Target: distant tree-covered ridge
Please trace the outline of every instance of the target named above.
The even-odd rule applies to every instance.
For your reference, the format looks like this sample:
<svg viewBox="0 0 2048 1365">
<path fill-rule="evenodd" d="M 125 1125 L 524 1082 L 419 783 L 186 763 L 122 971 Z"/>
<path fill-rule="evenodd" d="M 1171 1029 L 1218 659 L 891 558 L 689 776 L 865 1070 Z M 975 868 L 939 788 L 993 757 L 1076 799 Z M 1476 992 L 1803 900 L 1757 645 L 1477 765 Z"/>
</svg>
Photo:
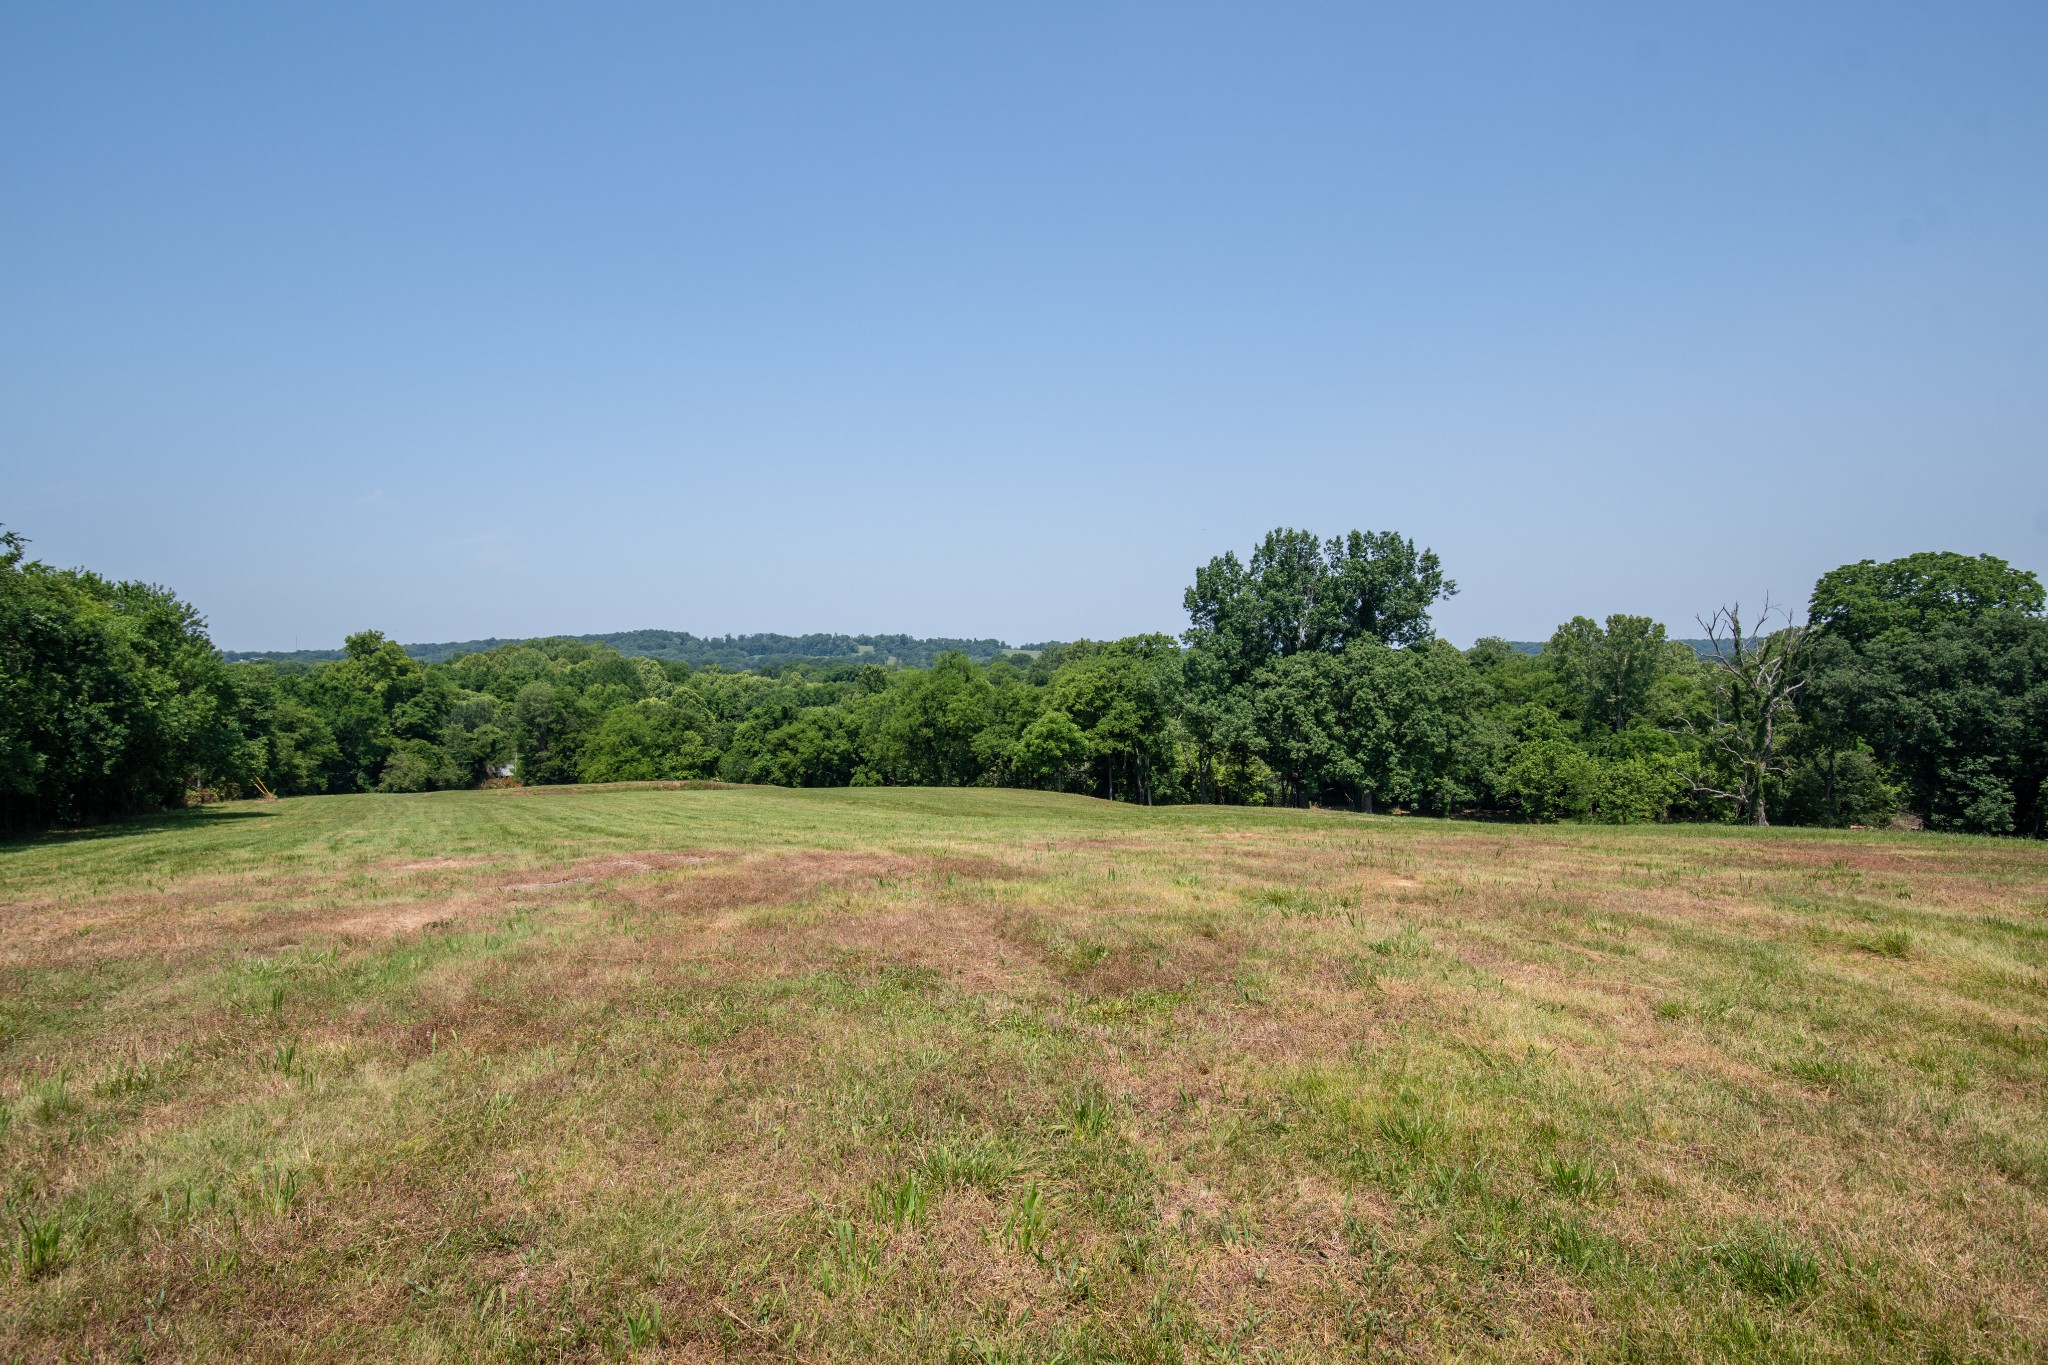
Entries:
<svg viewBox="0 0 2048 1365">
<path fill-rule="evenodd" d="M 1284 804 L 1541 821 L 1879 824 L 1904 815 L 1942 831 L 2041 836 L 2048 825 L 2048 621 L 2037 576 L 1988 556 L 1931 553 L 1845 566 L 1821 577 L 1803 614 L 1729 603 L 1699 617 L 1705 640 L 1677 640 L 1646 616 L 1574 616 L 1534 648 L 1486 638 L 1463 650 L 1435 636 L 1431 609 L 1459 589 L 1432 552 L 1388 531 L 1329 537 L 1280 527 L 1243 558 L 1227 552 L 1194 570 L 1184 632 L 1006 649 L 1001 642 L 834 636 L 695 637 L 670 631 L 404 649 L 374 630 L 353 634 L 334 658 L 229 661 L 210 645 L 198 612 L 166 589 L 33 562 L 18 535 L 0 535 L 0 823 L 16 829 L 83 824 L 221 795 L 430 791 L 508 780 L 534 785 L 711 778 L 797 787 L 880 785 L 1029 787 L 1143 803 Z"/>
<path fill-rule="evenodd" d="M 555 639 L 607 646 L 625 656 L 666 660 L 736 671 L 778 667 L 801 663 L 872 662 L 901 667 L 928 667 L 941 653 L 958 652 L 979 663 L 988 663 L 1013 648 L 998 639 L 917 638 L 902 634 L 852 635 L 818 633 L 795 636 L 770 633 L 700 637 L 687 632 L 646 629 L 623 632 L 519 639 L 489 638 L 458 642 L 405 644 L 399 648 L 420 663 L 444 663 L 462 654 L 480 653 L 503 646 Z M 345 657 L 344 649 L 269 651 L 223 651 L 227 661 L 305 664 L 337 661 Z M 1019 646 L 1015 652 L 1038 653 L 1046 644 Z"/>
<path fill-rule="evenodd" d="M 1711 658 L 1715 653 L 1715 642 L 1706 638 L 1674 638 L 1669 642 L 1691 648 L 1700 658 Z M 1544 641 L 1505 641 L 1506 647 L 1520 654 L 1535 656 L 1543 654 L 1549 644 Z"/>
<path fill-rule="evenodd" d="M 455 642 L 401 644 L 400 649 L 420 663 L 444 663 L 462 654 L 479 653 L 503 646 L 555 639 L 610 646 L 626 657 L 645 657 L 741 671 L 804 663 L 868 661 L 903 667 L 927 667 L 941 652 L 958 651 L 983 664 L 1011 651 L 1035 655 L 1063 641 L 1046 641 L 1012 647 L 997 639 L 924 639 L 901 635 L 863 635 L 817 634 L 791 636 L 769 633 L 703 638 L 684 631 L 647 630 L 547 637 L 485 638 Z M 284 651 L 222 651 L 225 661 L 295 665 L 338 661 L 346 656 L 343 648 Z M 1543 654 L 1546 641 L 1505 641 L 1510 650 L 1532 656 Z M 1703 638 L 1676 639 L 1703 657 L 1713 654 L 1713 642 Z"/>
</svg>

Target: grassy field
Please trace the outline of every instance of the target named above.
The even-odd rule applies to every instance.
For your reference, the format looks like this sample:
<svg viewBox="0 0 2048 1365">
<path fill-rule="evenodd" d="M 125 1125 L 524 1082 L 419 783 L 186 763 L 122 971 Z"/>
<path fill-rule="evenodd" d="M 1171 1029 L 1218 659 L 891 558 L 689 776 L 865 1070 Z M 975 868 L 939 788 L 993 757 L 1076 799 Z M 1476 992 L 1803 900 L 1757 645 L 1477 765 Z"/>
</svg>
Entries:
<svg viewBox="0 0 2048 1365">
<path fill-rule="evenodd" d="M 1595 1359 L 2041 1359 L 2048 1344 L 2048 852 L 2036 843 L 1877 833 L 1509 826 L 1242 809 L 1144 809 L 1020 792 L 613 788 L 310 799 L 223 807 L 0 849 L 0 1157 L 7 1259 L 0 1269 L 0 1358 L 1060 1360 Z"/>
</svg>

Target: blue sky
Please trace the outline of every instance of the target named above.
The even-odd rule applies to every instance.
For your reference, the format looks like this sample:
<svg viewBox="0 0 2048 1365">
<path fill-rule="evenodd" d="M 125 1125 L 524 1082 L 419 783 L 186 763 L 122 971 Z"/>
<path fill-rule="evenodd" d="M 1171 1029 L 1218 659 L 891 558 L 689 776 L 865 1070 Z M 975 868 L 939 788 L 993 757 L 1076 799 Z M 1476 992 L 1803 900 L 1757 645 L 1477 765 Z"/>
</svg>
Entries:
<svg viewBox="0 0 2048 1365">
<path fill-rule="evenodd" d="M 1400 530 L 1437 549 L 1464 591 L 1437 616 L 1444 635 L 1539 638 L 1573 613 L 1649 612 L 1680 630 L 1724 600 L 1802 599 L 1817 574 L 1847 560 L 1945 547 L 2048 566 L 2048 5 L 1312 6 L 8 5 L 0 29 L 0 517 L 48 560 L 168 583 L 199 604 L 226 648 L 320 647 L 369 625 L 410 641 L 621 629 L 894 631 L 1031 640 L 1178 628 L 1193 566 L 1276 525 Z"/>
</svg>

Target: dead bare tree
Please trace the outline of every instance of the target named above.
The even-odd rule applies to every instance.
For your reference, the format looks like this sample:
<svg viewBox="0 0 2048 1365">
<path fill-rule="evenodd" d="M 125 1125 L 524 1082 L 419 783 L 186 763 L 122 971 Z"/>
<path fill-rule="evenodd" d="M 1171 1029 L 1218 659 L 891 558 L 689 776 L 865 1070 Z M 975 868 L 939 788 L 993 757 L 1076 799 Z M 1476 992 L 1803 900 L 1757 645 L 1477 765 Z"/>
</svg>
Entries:
<svg viewBox="0 0 2048 1365">
<path fill-rule="evenodd" d="M 1697 618 L 1714 648 L 1710 664 L 1715 700 L 1714 714 L 1705 734 L 1711 750 L 1723 760 L 1729 775 L 1698 773 L 1691 779 L 1695 792 L 1733 802 L 1737 818 L 1761 827 L 1768 825 L 1766 790 L 1770 775 L 1784 770 L 1778 731 L 1790 716 L 1803 680 L 1796 677 L 1798 659 L 1806 641 L 1806 629 L 1794 623 L 1789 610 L 1780 611 L 1785 623 L 1775 631 L 1769 628 L 1774 610 L 1767 595 L 1762 611 L 1745 630 L 1739 603 L 1719 609 L 1709 618 Z M 1727 780 L 1726 789 L 1713 783 Z"/>
</svg>

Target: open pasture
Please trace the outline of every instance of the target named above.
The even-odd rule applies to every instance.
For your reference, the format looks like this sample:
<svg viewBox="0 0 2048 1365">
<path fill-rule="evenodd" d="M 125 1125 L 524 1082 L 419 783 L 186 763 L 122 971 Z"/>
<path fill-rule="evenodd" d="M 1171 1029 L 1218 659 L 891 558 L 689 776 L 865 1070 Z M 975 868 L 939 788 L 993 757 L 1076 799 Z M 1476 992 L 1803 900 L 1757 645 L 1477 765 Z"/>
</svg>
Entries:
<svg viewBox="0 0 2048 1365">
<path fill-rule="evenodd" d="M 1142 808 L 1019 791 L 618 787 L 322 798 L 217 807 L 0 849 L 1 1359 L 545 1360 L 2039 1359 L 2048 1348 L 2048 847 L 1925 835 L 1667 827 L 1508 826 L 1239 808 Z"/>
</svg>

